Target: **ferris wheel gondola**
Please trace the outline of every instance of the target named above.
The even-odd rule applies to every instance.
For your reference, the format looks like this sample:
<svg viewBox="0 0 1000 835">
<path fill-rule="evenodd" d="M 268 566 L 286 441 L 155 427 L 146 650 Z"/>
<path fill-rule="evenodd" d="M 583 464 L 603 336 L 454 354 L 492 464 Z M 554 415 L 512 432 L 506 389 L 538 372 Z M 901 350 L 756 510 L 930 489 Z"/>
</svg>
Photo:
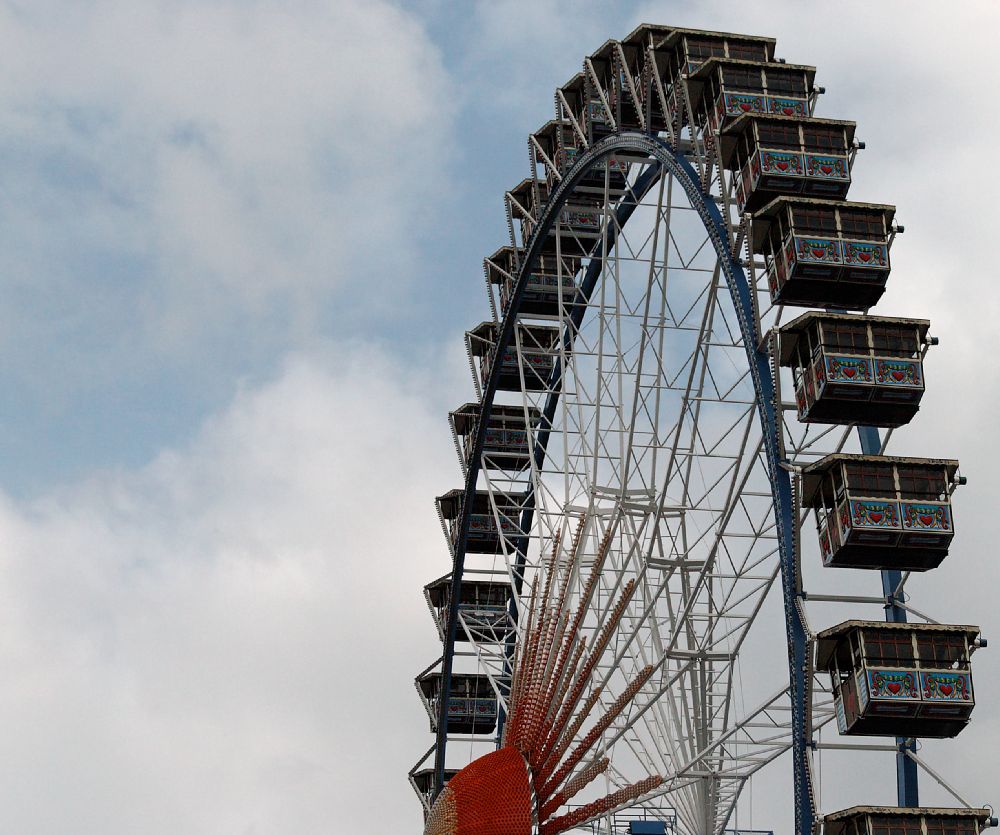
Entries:
<svg viewBox="0 0 1000 835">
<path fill-rule="evenodd" d="M 929 322 L 868 314 L 885 289 L 897 226 L 894 207 L 847 200 L 858 143 L 853 122 L 817 118 L 815 68 L 774 60 L 774 39 L 644 25 L 621 41 L 607 41 L 555 95 L 556 117 L 528 138 L 531 174 L 504 195 L 510 242 L 484 261 L 491 317 L 465 337 L 477 399 L 450 414 L 465 485 L 437 498 L 437 506 L 452 559 L 452 572 L 424 590 L 444 645 L 442 655 L 416 679 L 437 741 L 410 774 L 425 809 L 427 833 L 554 834 L 582 826 L 601 832 L 721 833 L 732 824 L 743 788 L 754 774 L 790 750 L 797 833 L 975 833 L 994 822 L 988 809 L 931 809 L 917 806 L 915 738 L 956 736 L 966 725 L 974 705 L 970 655 L 984 644 L 977 627 L 908 624 L 903 588 L 909 572 L 933 569 L 947 554 L 955 531 L 951 495 L 962 480 L 954 460 L 887 457 L 879 427 L 892 431 L 915 417 L 923 392 Z M 818 732 L 827 725 L 846 735 L 886 736 L 898 754 L 898 806 L 818 809 L 814 763 Z M 883 596 L 816 594 L 806 589 L 802 541 L 814 535 L 824 566 L 880 571 Z M 854 605 L 842 622 L 817 631 L 807 610 L 811 601 Z M 889 623 L 854 616 L 864 600 L 885 607 Z M 746 677 L 739 661 L 769 652 L 772 661 Z M 783 323 L 784 306 L 819 308 Z M 806 533 L 808 511 L 814 511 L 819 534 Z"/>
</svg>

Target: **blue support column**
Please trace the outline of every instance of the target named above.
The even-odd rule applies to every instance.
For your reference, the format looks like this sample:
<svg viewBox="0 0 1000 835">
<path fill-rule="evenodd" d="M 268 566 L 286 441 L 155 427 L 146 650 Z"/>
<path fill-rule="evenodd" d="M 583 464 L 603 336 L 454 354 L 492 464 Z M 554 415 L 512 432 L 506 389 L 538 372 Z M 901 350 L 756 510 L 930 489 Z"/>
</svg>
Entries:
<svg viewBox="0 0 1000 835">
<path fill-rule="evenodd" d="M 897 805 L 905 807 L 915 807 L 919 805 L 918 794 L 918 778 L 916 762 L 906 755 L 906 750 L 915 751 L 915 740 L 897 737 L 896 742 L 898 750 L 896 757 Z M 885 610 L 886 622 L 901 623 L 907 622 L 906 610 L 897 604 L 895 595 L 903 576 L 898 570 L 883 570 L 881 574 L 883 593 L 886 599 Z M 874 427 L 858 426 L 858 433 L 863 453 L 869 455 L 879 455 L 881 450 L 881 441 L 878 429 Z"/>
</svg>

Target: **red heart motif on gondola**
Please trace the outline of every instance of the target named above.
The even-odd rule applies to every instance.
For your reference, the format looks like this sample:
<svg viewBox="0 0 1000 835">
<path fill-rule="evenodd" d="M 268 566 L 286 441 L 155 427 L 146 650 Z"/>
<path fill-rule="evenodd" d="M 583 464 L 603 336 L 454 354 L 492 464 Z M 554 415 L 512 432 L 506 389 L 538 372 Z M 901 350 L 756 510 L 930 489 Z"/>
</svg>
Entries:
<svg viewBox="0 0 1000 835">
<path fill-rule="evenodd" d="M 946 696 L 950 696 L 953 691 L 952 685 L 942 684 L 940 687 L 940 692 Z"/>
<path fill-rule="evenodd" d="M 776 166 L 779 170 L 783 171 L 787 170 L 789 164 L 786 162 L 776 162 Z"/>
<path fill-rule="evenodd" d="M 788 116 L 793 115 L 794 111 L 794 109 L 789 107 L 784 107 L 782 111 L 784 115 Z"/>
<path fill-rule="evenodd" d="M 859 257 L 863 262 L 867 262 L 871 260 L 871 254 L 867 252 L 859 252 Z"/>
<path fill-rule="evenodd" d="M 821 248 L 813 248 L 812 251 L 813 256 L 817 258 L 823 258 L 826 254 L 826 250 Z"/>
<path fill-rule="evenodd" d="M 739 107 L 742 111 L 746 112 L 750 111 L 752 107 L 751 104 L 747 103 L 743 102 L 745 103 L 739 103 Z"/>
<path fill-rule="evenodd" d="M 932 515 L 920 515 L 919 520 L 922 524 L 926 526 L 930 526 L 934 521 Z"/>
<path fill-rule="evenodd" d="M 891 682 L 887 684 L 888 691 L 894 695 L 897 694 L 901 691 L 901 685 L 895 682 Z"/>
<path fill-rule="evenodd" d="M 897 381 L 902 381 L 905 377 L 905 373 L 901 371 L 892 371 L 892 377 Z"/>
<path fill-rule="evenodd" d="M 853 378 L 856 373 L 856 369 L 852 367 L 847 367 L 843 369 L 844 375 L 849 378 Z"/>
<path fill-rule="evenodd" d="M 825 174 L 830 174 L 833 170 L 832 166 L 827 165 L 824 165 L 820 166 L 821 171 Z"/>
<path fill-rule="evenodd" d="M 880 513 L 869 513 L 869 517 L 872 522 L 876 524 L 880 522 L 883 518 L 883 514 L 879 512 Z"/>
</svg>

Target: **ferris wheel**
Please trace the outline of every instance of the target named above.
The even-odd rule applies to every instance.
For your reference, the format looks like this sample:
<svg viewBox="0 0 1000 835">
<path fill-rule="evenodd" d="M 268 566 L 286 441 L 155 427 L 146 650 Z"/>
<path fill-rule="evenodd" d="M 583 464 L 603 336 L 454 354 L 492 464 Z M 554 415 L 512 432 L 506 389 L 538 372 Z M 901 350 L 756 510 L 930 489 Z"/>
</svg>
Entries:
<svg viewBox="0 0 1000 835">
<path fill-rule="evenodd" d="M 816 117 L 815 68 L 776 60 L 773 38 L 644 25 L 620 41 L 608 40 L 555 95 L 555 117 L 528 138 L 529 176 L 503 196 L 510 243 L 484 260 L 489 316 L 465 334 L 476 399 L 449 414 L 464 484 L 436 499 L 452 570 L 424 588 L 443 651 L 415 680 L 436 740 L 410 773 L 430 833 L 549 835 L 569 831 L 702 835 L 733 830 L 741 792 L 755 774 L 784 756 L 797 833 L 842 835 L 973 835 L 996 823 L 989 808 L 968 803 L 919 753 L 919 739 L 953 737 L 968 724 L 974 704 L 970 656 L 986 643 L 974 625 L 939 623 L 910 604 L 905 587 L 911 573 L 933 569 L 947 556 L 954 533 L 952 494 L 963 481 L 956 460 L 887 455 L 889 436 L 916 416 L 923 390 L 930 322 L 869 313 L 884 292 L 897 225 L 894 206 L 847 200 L 857 151 L 854 122 Z M 817 764 L 825 747 L 893 752 L 899 793 L 876 806 L 824 809 Z M 949 809 L 920 807 L 916 783 L 922 769 L 957 800 Z"/>
</svg>

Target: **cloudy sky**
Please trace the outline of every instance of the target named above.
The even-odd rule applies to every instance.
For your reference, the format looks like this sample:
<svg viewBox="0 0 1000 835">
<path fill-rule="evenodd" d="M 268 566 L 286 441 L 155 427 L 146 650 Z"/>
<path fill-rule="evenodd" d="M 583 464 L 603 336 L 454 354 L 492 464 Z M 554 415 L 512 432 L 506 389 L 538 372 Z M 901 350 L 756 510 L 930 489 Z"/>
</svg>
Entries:
<svg viewBox="0 0 1000 835">
<path fill-rule="evenodd" d="M 404 774 L 431 742 L 411 679 L 438 651 L 420 587 L 449 568 L 431 497 L 460 483 L 444 414 L 472 395 L 459 334 L 486 315 L 480 260 L 504 240 L 501 193 L 526 174 L 525 135 L 551 116 L 552 89 L 574 73 L 586 53 L 644 21 L 776 35 L 779 57 L 818 65 L 822 115 L 854 118 L 868 147 L 859 158 L 852 198 L 896 203 L 907 231 L 894 248 L 894 275 L 881 311 L 930 317 L 941 344 L 928 365 L 930 388 L 918 420 L 894 441 L 899 452 L 959 457 L 971 484 L 959 495 L 957 548 L 936 576 L 913 581 L 914 602 L 944 619 L 978 622 L 1000 642 L 993 590 L 997 476 L 995 360 L 1000 300 L 992 232 L 995 141 L 1000 123 L 989 96 L 1000 80 L 994 40 L 1000 9 L 994 2 L 839 2 L 835 4 L 694 2 L 283 0 L 3 0 L 0 8 L 0 613 L 0 832 L 52 835 L 399 832 L 419 829 L 419 809 Z M 976 730 L 927 753 L 976 803 L 997 802 L 1000 666 L 989 650 L 978 656 Z M 757 789 L 755 824 L 788 832 L 782 782 Z"/>
</svg>

